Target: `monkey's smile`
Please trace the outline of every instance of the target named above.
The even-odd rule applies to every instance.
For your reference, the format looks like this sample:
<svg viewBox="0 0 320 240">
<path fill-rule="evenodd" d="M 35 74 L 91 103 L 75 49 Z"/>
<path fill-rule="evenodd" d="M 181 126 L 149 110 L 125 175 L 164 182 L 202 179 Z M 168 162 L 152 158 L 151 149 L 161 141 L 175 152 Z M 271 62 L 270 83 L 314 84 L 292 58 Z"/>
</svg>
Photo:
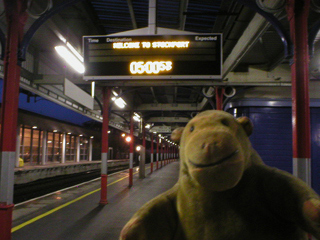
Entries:
<svg viewBox="0 0 320 240">
<path fill-rule="evenodd" d="M 228 160 L 238 153 L 239 151 L 240 150 L 236 150 L 229 155 L 216 162 L 207 164 L 197 164 L 193 162 L 189 159 L 188 160 L 190 164 L 197 168 L 203 168 L 215 166 L 220 164 Z"/>
</svg>

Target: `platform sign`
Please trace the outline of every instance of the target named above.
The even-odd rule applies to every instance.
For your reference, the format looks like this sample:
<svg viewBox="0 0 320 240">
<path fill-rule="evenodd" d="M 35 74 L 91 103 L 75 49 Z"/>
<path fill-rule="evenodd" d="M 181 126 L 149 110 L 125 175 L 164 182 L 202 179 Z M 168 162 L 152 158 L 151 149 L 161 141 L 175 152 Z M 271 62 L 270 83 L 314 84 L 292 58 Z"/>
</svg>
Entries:
<svg viewBox="0 0 320 240">
<path fill-rule="evenodd" d="M 150 129 L 151 132 L 162 133 L 171 133 L 172 131 L 171 126 L 155 126 Z"/>
<path fill-rule="evenodd" d="M 129 80 L 134 79 L 138 80 L 149 79 L 221 79 L 222 71 L 222 34 L 196 34 L 194 35 L 162 35 L 140 36 L 83 36 L 84 58 L 85 69 L 84 80 Z"/>
</svg>

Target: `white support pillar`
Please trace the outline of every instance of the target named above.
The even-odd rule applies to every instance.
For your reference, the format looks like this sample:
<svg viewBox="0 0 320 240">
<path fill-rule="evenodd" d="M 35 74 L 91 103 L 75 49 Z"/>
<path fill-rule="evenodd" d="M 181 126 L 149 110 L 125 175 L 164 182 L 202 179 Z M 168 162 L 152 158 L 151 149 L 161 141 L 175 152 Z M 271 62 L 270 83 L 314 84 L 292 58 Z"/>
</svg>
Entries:
<svg viewBox="0 0 320 240">
<path fill-rule="evenodd" d="M 16 152 L 14 152 L 4 151 L 0 153 L 0 163 L 2 164 L 0 170 L 0 202 L 10 204 L 14 203 L 13 202 L 13 197 L 14 177 L 14 169 L 16 156 Z"/>
<path fill-rule="evenodd" d="M 43 131 L 42 140 L 42 151 L 41 164 L 44 165 L 47 163 L 47 151 L 48 153 L 47 144 L 47 131 Z"/>
<path fill-rule="evenodd" d="M 62 135 L 62 146 L 61 159 L 61 163 L 65 163 L 66 157 L 66 135 L 64 132 Z"/>
<path fill-rule="evenodd" d="M 91 137 L 89 140 L 88 156 L 88 161 L 92 161 L 92 144 L 93 140 Z"/>
<path fill-rule="evenodd" d="M 148 26 L 149 34 L 152 35 L 156 34 L 157 33 L 156 22 L 156 0 L 149 0 L 149 7 L 148 22 Z"/>
</svg>

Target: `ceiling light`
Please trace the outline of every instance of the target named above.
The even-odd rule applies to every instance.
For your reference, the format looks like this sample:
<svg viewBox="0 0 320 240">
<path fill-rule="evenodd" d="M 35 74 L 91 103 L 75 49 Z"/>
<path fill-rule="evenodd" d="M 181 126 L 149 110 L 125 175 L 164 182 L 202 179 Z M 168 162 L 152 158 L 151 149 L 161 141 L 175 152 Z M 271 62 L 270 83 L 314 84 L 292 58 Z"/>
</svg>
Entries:
<svg viewBox="0 0 320 240">
<path fill-rule="evenodd" d="M 115 97 L 112 97 L 112 101 L 114 101 L 116 105 L 120 108 L 124 108 L 126 106 L 126 102 L 120 97 L 116 97 L 119 95 L 113 90 L 112 92 Z"/>
<path fill-rule="evenodd" d="M 80 73 L 84 73 L 84 66 L 82 62 L 69 50 L 64 46 L 56 46 L 55 49 L 60 56 L 65 59 L 66 62 L 75 70 Z"/>
<path fill-rule="evenodd" d="M 127 141 L 125 142 L 131 142 L 131 137 L 129 136 L 127 136 L 125 140 Z"/>
<path fill-rule="evenodd" d="M 117 106 L 121 108 L 124 108 L 126 104 L 126 102 L 121 98 L 116 98 L 116 100 L 114 101 Z"/>
<path fill-rule="evenodd" d="M 134 113 L 133 119 L 138 122 L 140 122 L 141 118 L 139 114 L 135 112 Z"/>
</svg>

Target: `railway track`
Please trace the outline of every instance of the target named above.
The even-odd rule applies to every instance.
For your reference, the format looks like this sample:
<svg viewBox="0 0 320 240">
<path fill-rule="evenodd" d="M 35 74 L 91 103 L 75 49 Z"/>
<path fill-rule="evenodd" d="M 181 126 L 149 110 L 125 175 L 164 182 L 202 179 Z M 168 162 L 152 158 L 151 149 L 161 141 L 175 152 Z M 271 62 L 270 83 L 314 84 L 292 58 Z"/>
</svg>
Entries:
<svg viewBox="0 0 320 240">
<path fill-rule="evenodd" d="M 79 173 L 64 175 L 42 179 L 27 183 L 23 184 L 14 184 L 14 204 L 16 204 L 35 198 L 69 187 L 91 180 L 100 177 L 101 174 L 99 169 L 93 170 Z M 128 168 L 127 166 L 116 166 L 108 168 L 108 175 L 115 172 L 124 170 Z"/>
</svg>

